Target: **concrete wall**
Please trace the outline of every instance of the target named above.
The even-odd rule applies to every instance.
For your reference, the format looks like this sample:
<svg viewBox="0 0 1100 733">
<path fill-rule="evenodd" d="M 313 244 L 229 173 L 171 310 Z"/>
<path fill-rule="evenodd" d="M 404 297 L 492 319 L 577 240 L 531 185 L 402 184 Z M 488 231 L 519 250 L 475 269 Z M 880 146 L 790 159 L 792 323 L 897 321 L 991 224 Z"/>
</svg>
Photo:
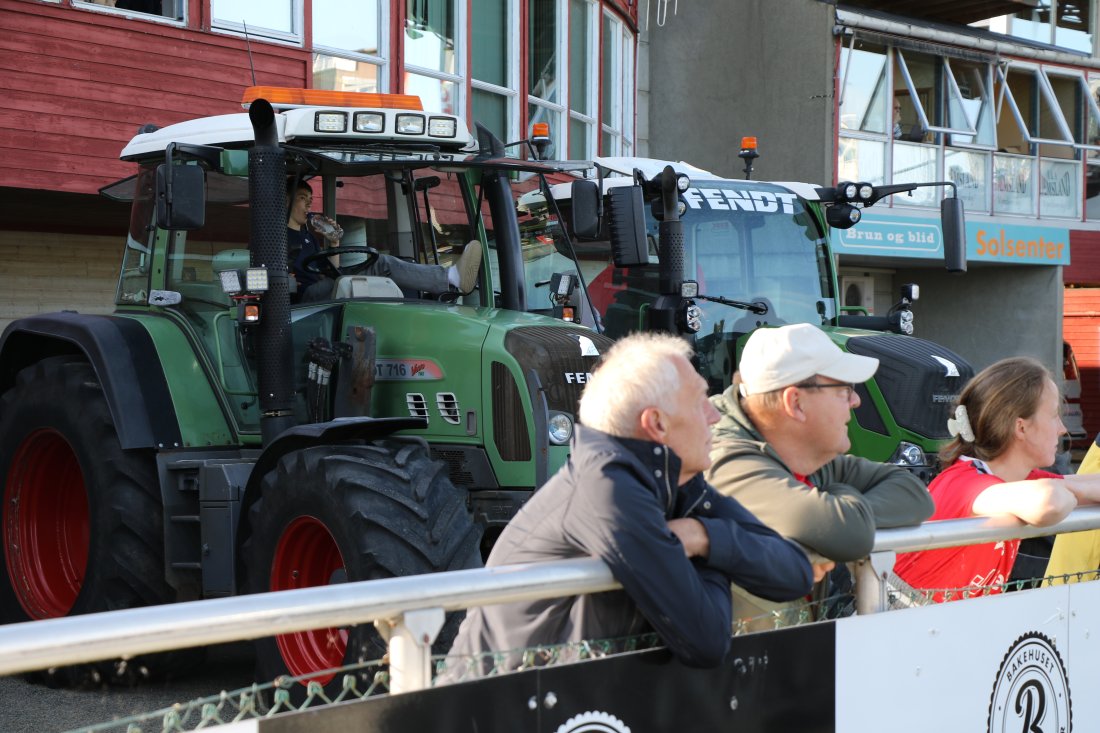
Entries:
<svg viewBox="0 0 1100 733">
<path fill-rule="evenodd" d="M 1062 333 L 1063 293 L 1060 267 L 1019 266 L 1015 267 L 971 267 L 967 274 L 953 275 L 939 269 L 909 269 L 895 276 L 896 287 L 906 281 L 920 284 L 921 297 L 914 307 L 916 336 L 938 342 L 962 355 L 978 370 L 1002 358 L 1022 355 L 1033 356 L 1046 365 L 1060 378 L 1062 373 Z"/>
<path fill-rule="evenodd" d="M 648 125 L 644 131 L 649 156 L 685 161 L 728 177 L 741 178 L 744 163 L 737 157 L 741 136 L 757 136 L 760 154 L 752 178 L 764 180 L 798 180 L 816 183 L 827 183 L 833 171 L 833 117 L 835 54 L 832 5 L 811 0 L 723 0 L 679 3 L 677 15 L 669 13 L 663 27 L 651 22 L 645 47 L 648 68 L 637 75 L 649 83 L 639 85 L 639 118 L 648 109 Z"/>
</svg>

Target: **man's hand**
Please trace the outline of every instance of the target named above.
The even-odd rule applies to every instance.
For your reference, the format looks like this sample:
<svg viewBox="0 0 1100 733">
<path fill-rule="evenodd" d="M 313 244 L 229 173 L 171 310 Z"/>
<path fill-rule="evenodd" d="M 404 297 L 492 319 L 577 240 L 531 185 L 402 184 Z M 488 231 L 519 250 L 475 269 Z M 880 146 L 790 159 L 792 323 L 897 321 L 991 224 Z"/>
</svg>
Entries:
<svg viewBox="0 0 1100 733">
<path fill-rule="evenodd" d="M 709 536 L 704 526 L 696 518 L 680 518 L 667 521 L 670 530 L 678 539 L 684 547 L 687 558 L 698 557 L 706 559 L 709 555 Z"/>
<path fill-rule="evenodd" d="M 825 562 L 812 563 L 814 583 L 820 582 L 827 574 L 835 568 L 835 562 L 831 561 L 823 561 Z"/>
</svg>

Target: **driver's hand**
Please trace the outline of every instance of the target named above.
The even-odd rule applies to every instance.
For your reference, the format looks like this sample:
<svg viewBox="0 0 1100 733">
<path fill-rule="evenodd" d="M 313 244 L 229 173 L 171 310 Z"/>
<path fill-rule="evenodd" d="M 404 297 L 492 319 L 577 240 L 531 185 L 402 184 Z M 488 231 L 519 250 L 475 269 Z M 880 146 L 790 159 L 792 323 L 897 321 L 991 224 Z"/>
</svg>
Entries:
<svg viewBox="0 0 1100 733">
<path fill-rule="evenodd" d="M 330 217 L 318 214 L 310 218 L 311 227 L 325 239 L 328 246 L 333 247 L 339 246 L 340 241 L 344 233 L 342 227 L 334 220 Z"/>
</svg>

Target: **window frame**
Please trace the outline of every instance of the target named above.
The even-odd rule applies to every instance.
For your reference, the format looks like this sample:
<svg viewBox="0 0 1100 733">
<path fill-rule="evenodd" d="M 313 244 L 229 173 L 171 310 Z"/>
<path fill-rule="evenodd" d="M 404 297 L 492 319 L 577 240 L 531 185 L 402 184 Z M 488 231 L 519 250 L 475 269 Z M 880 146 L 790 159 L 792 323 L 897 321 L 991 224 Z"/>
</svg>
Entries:
<svg viewBox="0 0 1100 733">
<path fill-rule="evenodd" d="M 114 16 L 121 16 L 126 18 L 139 19 L 172 25 L 178 27 L 186 27 L 188 19 L 188 9 L 189 3 L 185 0 L 172 0 L 180 6 L 181 14 L 179 18 L 124 9 L 103 5 L 87 0 L 69 0 L 73 8 L 86 11 L 99 12 Z M 54 4 L 61 5 L 61 0 L 42 0 Z"/>
<path fill-rule="evenodd" d="M 360 63 L 365 63 L 378 67 L 378 92 L 383 93 L 389 92 L 390 62 L 390 35 L 388 31 L 390 27 L 391 7 L 389 0 L 368 0 L 377 3 L 378 15 L 378 55 L 367 54 L 318 44 L 311 38 L 311 62 L 316 63 L 316 56 L 325 56 L 350 60 Z"/>
<path fill-rule="evenodd" d="M 606 5 L 602 9 L 602 20 L 600 30 L 600 74 L 602 78 L 606 50 L 603 45 L 604 25 L 609 22 L 619 31 L 612 35 L 612 67 L 608 78 L 618 82 L 611 99 L 611 116 L 616 124 L 610 124 L 604 113 L 602 96 L 600 100 L 600 132 L 597 150 L 601 156 L 628 156 L 633 154 L 634 142 L 634 70 L 635 63 L 634 44 L 636 40 L 628 25 Z M 611 150 L 600 150 L 605 135 L 611 136 Z M 627 71 L 627 56 L 629 56 L 629 71 Z M 630 99 L 625 99 L 629 93 Z"/>
<path fill-rule="evenodd" d="M 584 5 L 584 12 L 587 16 L 587 32 L 583 40 L 589 65 L 588 72 L 585 76 L 585 88 L 583 96 L 587 102 L 588 114 L 575 110 L 571 100 L 582 95 L 573 92 L 571 75 L 569 87 L 570 100 L 565 141 L 567 157 L 572 141 L 571 121 L 576 120 L 585 126 L 584 148 L 586 153 L 585 158 L 590 158 L 598 150 L 599 140 L 598 128 L 600 119 L 599 76 L 593 73 L 594 67 L 599 64 L 600 56 L 599 36 L 601 4 L 600 0 L 578 0 Z M 573 12 L 572 2 L 567 4 L 570 20 Z M 567 36 L 572 40 L 571 31 Z M 571 72 L 571 68 L 567 68 L 567 72 Z"/>
<path fill-rule="evenodd" d="M 998 111 L 1003 102 L 1007 101 L 1010 110 L 1025 141 L 1030 146 L 1036 146 L 1041 144 L 1072 147 L 1076 142 L 1073 138 L 1049 81 L 1039 64 L 1013 61 L 996 67 L 1001 86 L 1002 99 L 998 104 Z M 1030 131 L 1007 81 L 1007 72 L 1011 70 L 1030 72 L 1038 82 L 1039 92 L 1053 113 L 1054 120 L 1060 132 L 1064 135 L 1063 139 L 1046 138 L 1033 136 Z"/>
<path fill-rule="evenodd" d="M 402 69 L 402 84 L 404 88 L 404 76 L 411 74 L 454 84 L 455 98 L 452 102 L 454 112 L 464 114 L 467 107 L 467 94 L 466 89 L 467 67 L 468 25 L 467 21 L 468 5 L 467 0 L 449 0 L 453 5 L 455 18 L 454 43 L 455 72 L 451 73 L 435 70 L 409 63 L 407 55 L 403 58 Z"/>
<path fill-rule="evenodd" d="M 215 15 L 214 6 L 215 0 L 210 0 L 210 28 L 211 32 L 250 38 L 258 38 L 265 41 L 285 43 L 304 47 L 304 0 L 283 0 L 289 2 L 292 28 L 290 32 L 281 31 L 263 26 L 248 26 L 246 35 L 244 23 L 220 19 Z"/>
<path fill-rule="evenodd" d="M 925 109 L 908 68 L 903 49 L 894 47 L 893 51 L 897 66 L 910 96 L 910 100 L 913 105 L 921 124 L 927 132 L 943 134 L 957 134 L 977 137 L 978 132 L 975 127 L 959 128 L 932 124 Z M 961 101 L 962 95 L 954 76 L 945 57 L 936 56 L 929 54 L 930 58 L 937 62 L 936 72 L 947 85 L 947 93 Z"/>
<path fill-rule="evenodd" d="M 568 151 L 568 124 L 562 122 L 568 119 L 570 95 L 568 69 L 568 48 L 569 32 L 568 25 L 569 11 L 568 0 L 553 0 L 555 7 L 555 76 L 558 88 L 558 102 L 553 102 L 533 94 L 528 87 L 529 77 L 523 80 L 527 104 L 526 117 L 528 129 L 532 124 L 530 108 L 535 107 L 546 110 L 551 120 L 550 133 L 558 158 L 563 150 Z M 530 29 L 528 29 L 526 59 L 529 66 L 531 62 Z"/>
<path fill-rule="evenodd" d="M 508 86 L 504 87 L 492 83 L 479 80 L 474 76 L 472 61 L 469 76 L 470 88 L 469 103 L 472 112 L 473 89 L 504 97 L 507 101 L 506 112 L 507 117 L 505 135 L 508 141 L 520 139 L 520 116 L 517 109 L 520 96 L 520 60 L 522 49 L 520 26 L 521 0 L 506 0 L 509 17 L 507 23 L 509 31 L 507 35 L 507 57 L 506 71 Z"/>
<path fill-rule="evenodd" d="M 1050 75 L 1057 77 L 1075 79 L 1080 93 L 1085 102 L 1085 110 L 1090 113 L 1100 129 L 1100 107 L 1093 92 L 1089 86 L 1085 73 L 1080 70 L 1061 67 L 1050 67 L 1044 66 L 1040 68 L 1049 85 Z M 1083 136 L 1086 142 L 1080 143 L 1073 138 L 1073 130 L 1069 129 L 1071 139 L 1074 139 L 1073 146 L 1076 150 L 1083 150 L 1100 151 L 1100 144 L 1091 144 L 1087 142 L 1088 136 L 1088 120 L 1086 116 Z M 1062 114 L 1063 119 L 1069 128 L 1068 120 L 1065 120 Z M 1060 106 L 1059 113 L 1063 114 Z"/>
</svg>

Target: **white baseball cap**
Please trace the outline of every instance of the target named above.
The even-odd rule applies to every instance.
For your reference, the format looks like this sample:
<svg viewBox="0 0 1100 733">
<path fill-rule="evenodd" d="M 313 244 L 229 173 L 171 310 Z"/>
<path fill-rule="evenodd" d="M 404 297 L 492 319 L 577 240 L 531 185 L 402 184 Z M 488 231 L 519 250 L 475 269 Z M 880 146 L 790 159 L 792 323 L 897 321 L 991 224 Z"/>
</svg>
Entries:
<svg viewBox="0 0 1100 733">
<path fill-rule="evenodd" d="M 768 392 L 795 385 L 817 375 L 843 382 L 857 384 L 871 379 L 879 364 L 879 359 L 844 352 L 820 329 L 809 324 L 795 324 L 776 328 L 759 328 L 750 335 L 742 352 L 739 370 L 741 380 L 740 391 L 742 396 Z"/>
</svg>

